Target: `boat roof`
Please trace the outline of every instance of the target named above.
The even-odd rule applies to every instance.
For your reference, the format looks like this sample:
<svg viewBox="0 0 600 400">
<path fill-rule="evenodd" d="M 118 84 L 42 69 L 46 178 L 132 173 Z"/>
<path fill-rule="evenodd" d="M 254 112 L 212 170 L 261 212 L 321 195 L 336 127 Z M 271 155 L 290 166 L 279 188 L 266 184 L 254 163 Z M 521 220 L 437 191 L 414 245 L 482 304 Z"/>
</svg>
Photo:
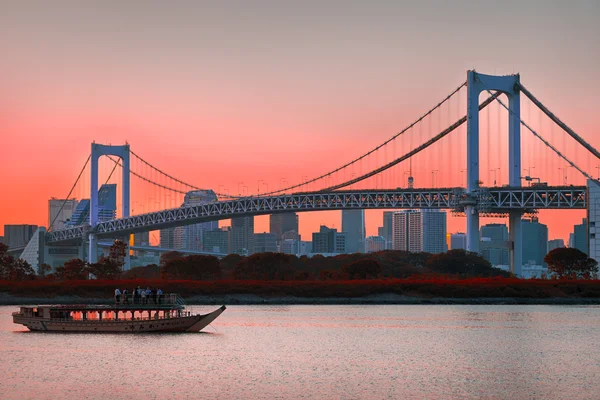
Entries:
<svg viewBox="0 0 600 400">
<path fill-rule="evenodd" d="M 95 304 L 97 305 L 89 304 L 48 304 L 44 305 L 21 305 L 20 308 L 50 308 L 51 310 L 72 311 L 130 311 L 166 310 L 180 310 L 185 308 L 185 305 L 173 304 L 115 304 Z"/>
</svg>

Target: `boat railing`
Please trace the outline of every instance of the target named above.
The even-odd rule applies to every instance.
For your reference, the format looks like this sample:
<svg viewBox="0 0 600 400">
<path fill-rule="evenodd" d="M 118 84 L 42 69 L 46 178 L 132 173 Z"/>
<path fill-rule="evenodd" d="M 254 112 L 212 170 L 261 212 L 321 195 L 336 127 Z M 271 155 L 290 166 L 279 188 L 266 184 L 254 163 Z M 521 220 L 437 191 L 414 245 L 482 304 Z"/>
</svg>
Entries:
<svg viewBox="0 0 600 400">
<path fill-rule="evenodd" d="M 140 295 L 128 294 L 125 295 L 121 294 L 118 299 L 115 295 L 115 304 L 120 305 L 178 305 L 185 306 L 186 304 L 184 300 L 181 296 L 176 293 L 165 293 L 161 294 Z"/>
</svg>

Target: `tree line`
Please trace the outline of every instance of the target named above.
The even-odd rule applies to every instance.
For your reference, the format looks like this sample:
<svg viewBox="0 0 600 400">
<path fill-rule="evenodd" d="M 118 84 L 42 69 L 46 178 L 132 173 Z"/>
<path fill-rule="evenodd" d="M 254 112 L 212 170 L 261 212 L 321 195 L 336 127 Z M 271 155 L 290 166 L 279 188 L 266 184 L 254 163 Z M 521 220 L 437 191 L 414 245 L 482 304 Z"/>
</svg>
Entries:
<svg viewBox="0 0 600 400">
<path fill-rule="evenodd" d="M 341 254 L 331 257 L 316 255 L 312 257 L 290 255 L 281 253 L 259 253 L 246 256 L 231 254 L 221 259 L 207 255 L 185 255 L 176 251 L 164 253 L 160 258 L 160 265 L 152 264 L 122 272 L 127 245 L 118 239 L 110 249 L 109 256 L 100 258 L 95 264 L 78 259 L 72 259 L 52 272 L 50 265 L 40 265 L 37 275 L 31 266 L 24 260 L 15 258 L 7 254 L 8 247 L 0 242 L 0 280 L 27 280 L 40 278 L 52 280 L 119 279 L 214 280 L 222 279 L 276 281 L 339 280 L 389 278 L 408 278 L 413 276 L 442 275 L 460 278 L 479 277 L 511 277 L 510 272 L 494 267 L 479 254 L 460 250 L 451 250 L 441 254 L 417 253 L 389 250 L 372 253 Z M 579 250 L 572 248 L 559 248 L 551 251 L 545 258 L 549 271 L 554 277 L 566 279 L 596 279 L 598 272 L 598 263 Z"/>
</svg>

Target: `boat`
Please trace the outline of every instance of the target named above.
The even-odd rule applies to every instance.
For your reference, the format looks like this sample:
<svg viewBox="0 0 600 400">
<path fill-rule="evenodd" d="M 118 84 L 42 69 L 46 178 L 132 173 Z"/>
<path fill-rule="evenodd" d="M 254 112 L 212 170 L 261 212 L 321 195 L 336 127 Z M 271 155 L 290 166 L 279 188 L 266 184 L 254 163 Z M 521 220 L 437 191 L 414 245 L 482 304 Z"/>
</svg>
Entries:
<svg viewBox="0 0 600 400">
<path fill-rule="evenodd" d="M 21 306 L 19 311 L 12 313 L 14 323 L 23 325 L 32 331 L 49 332 L 81 332 L 116 333 L 125 332 L 129 333 L 152 332 L 199 332 L 211 323 L 226 309 L 225 305 L 212 312 L 205 314 L 196 313 L 189 309 L 184 300 L 178 294 L 165 294 L 147 298 L 124 296 L 112 305 L 103 304 L 97 305 L 81 304 L 77 305 L 45 305 Z"/>
</svg>

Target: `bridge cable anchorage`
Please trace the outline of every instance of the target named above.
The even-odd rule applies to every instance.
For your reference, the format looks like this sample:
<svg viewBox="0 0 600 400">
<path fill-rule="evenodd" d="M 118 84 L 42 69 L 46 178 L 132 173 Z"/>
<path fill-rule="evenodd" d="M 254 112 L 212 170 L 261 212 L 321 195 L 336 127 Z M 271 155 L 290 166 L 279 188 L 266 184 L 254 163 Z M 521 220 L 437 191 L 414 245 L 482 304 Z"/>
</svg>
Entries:
<svg viewBox="0 0 600 400">
<path fill-rule="evenodd" d="M 521 118 L 517 117 L 522 125 L 527 128 L 530 132 L 540 140 L 548 147 L 556 153 L 556 154 L 563 159 L 588 179 L 592 180 L 599 184 L 600 182 L 592 177 L 587 173 L 580 168 L 574 163 L 570 160 L 557 149 L 548 142 L 540 135 L 525 122 Z M 516 114 L 510 110 L 508 106 L 507 106 L 498 98 L 495 100 L 500 103 L 502 107 L 503 107 L 510 113 L 516 116 Z M 491 93 L 488 89 L 487 91 Z"/>
<path fill-rule="evenodd" d="M 130 152 L 132 155 L 152 169 L 163 175 L 168 178 L 182 185 L 190 188 L 194 190 L 208 190 L 190 184 L 185 182 L 170 175 L 158 168 L 151 164 L 147 161 L 137 154 L 130 148 Z M 147 179 L 137 176 L 143 179 L 150 183 L 182 194 L 186 194 L 188 192 L 181 190 L 175 189 L 171 189 Z M 220 197 L 231 198 L 242 198 L 239 196 L 226 195 L 224 194 L 215 192 L 216 195 Z"/>
<path fill-rule="evenodd" d="M 56 220 L 61 213 L 66 203 L 69 199 L 72 193 L 80 179 L 88 164 L 91 158 L 91 154 L 90 154 L 87 159 L 76 180 L 65 199 L 60 208 L 58 212 L 52 221 L 49 227 L 48 226 L 48 231 L 51 231 L 54 224 Z"/>
<path fill-rule="evenodd" d="M 466 122 L 467 116 L 465 115 L 449 127 L 431 139 L 404 155 L 384 165 L 358 177 L 340 184 L 336 185 L 320 190 L 319 192 L 333 191 L 342 188 L 346 187 L 371 177 L 394 166 L 403 161 L 411 157 L 432 145 L 443 138 Z M 490 92 L 491 96 L 479 105 L 479 111 L 486 107 L 499 97 L 501 93 L 497 92 L 493 94 Z"/>
<path fill-rule="evenodd" d="M 467 82 L 465 81 L 447 96 L 428 111 L 412 123 L 386 141 L 359 157 L 327 173 L 307 181 L 285 188 L 269 192 L 261 193 L 265 196 L 279 193 L 305 186 L 309 184 L 330 176 L 339 171 L 360 161 L 381 148 L 391 142 L 399 136 L 403 134 L 427 117 L 467 85 Z"/>
<path fill-rule="evenodd" d="M 598 158 L 600 158 L 600 153 L 594 147 L 589 144 L 582 138 L 578 135 L 547 108 L 530 92 L 525 88 L 522 84 L 518 83 L 519 89 L 545 114 L 553 121 L 558 125 L 574 139 L 584 147 Z"/>
</svg>

